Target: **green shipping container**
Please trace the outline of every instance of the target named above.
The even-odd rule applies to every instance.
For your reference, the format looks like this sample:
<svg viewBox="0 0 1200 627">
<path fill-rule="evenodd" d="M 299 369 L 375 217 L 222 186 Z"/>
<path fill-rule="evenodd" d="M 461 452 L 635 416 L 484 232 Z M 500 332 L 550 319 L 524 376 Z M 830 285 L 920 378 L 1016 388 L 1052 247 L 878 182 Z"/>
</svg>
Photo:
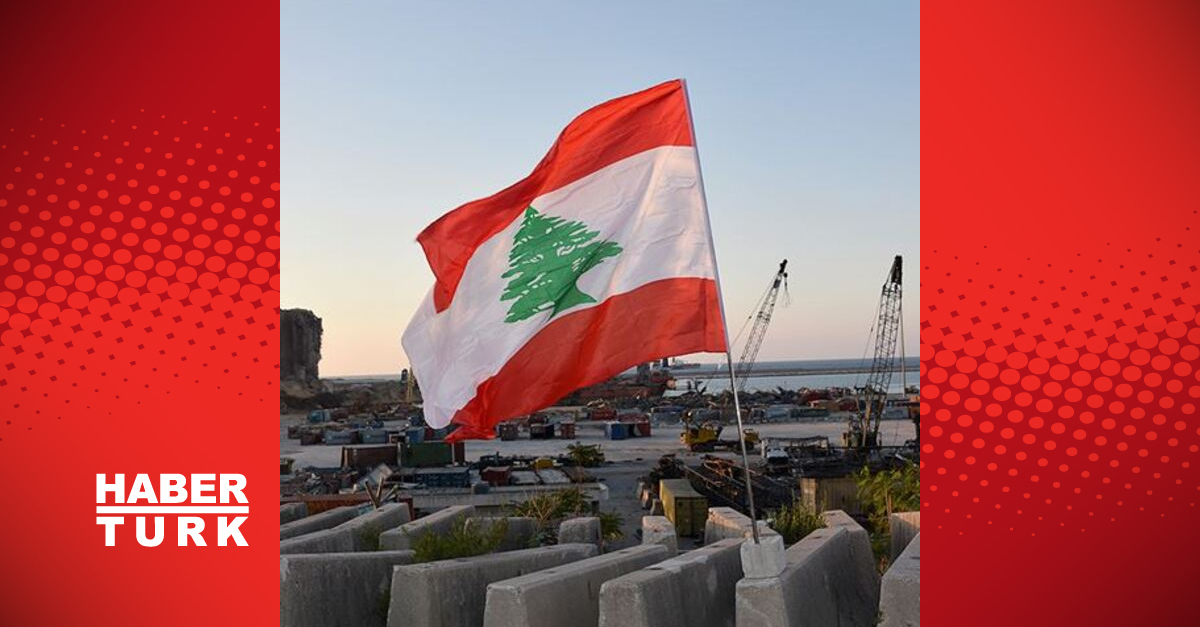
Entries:
<svg viewBox="0 0 1200 627">
<path fill-rule="evenodd" d="M 405 444 L 400 465 L 405 467 L 422 468 L 444 466 L 452 464 L 453 460 L 452 446 L 448 443 L 441 441 L 430 441 Z"/>
<path fill-rule="evenodd" d="M 659 485 L 659 497 L 662 501 L 665 515 L 675 526 L 677 535 L 694 537 L 703 534 L 707 518 L 707 499 L 695 491 L 687 479 L 662 479 Z"/>
</svg>

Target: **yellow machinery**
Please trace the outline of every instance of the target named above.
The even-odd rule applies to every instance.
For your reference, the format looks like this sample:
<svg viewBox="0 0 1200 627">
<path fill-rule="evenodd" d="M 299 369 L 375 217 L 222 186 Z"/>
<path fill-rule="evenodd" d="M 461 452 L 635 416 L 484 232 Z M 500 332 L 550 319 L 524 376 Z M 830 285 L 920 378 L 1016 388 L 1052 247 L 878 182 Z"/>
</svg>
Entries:
<svg viewBox="0 0 1200 627">
<path fill-rule="evenodd" d="M 689 451 L 714 451 L 720 449 L 734 450 L 741 444 L 735 440 L 721 440 L 720 436 L 723 430 L 724 426 L 714 421 L 706 421 L 697 425 L 693 423 L 685 417 L 684 428 L 680 435 L 680 441 Z M 760 442 L 760 437 L 754 429 L 745 429 L 744 434 L 747 447 L 755 446 Z"/>
</svg>

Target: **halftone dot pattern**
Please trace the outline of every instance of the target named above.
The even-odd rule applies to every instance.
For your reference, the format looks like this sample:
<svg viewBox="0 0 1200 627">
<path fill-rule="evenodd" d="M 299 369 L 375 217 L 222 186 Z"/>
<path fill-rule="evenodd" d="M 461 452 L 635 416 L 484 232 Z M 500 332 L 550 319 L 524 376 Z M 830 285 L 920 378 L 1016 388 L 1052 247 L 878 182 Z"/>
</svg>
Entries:
<svg viewBox="0 0 1200 627">
<path fill-rule="evenodd" d="M 1194 513 L 1200 497 L 1200 476 L 1192 466 L 1200 461 L 1200 294 L 1200 251 L 1190 228 L 1149 241 L 1111 241 L 1092 259 L 1077 253 L 1078 264 L 1045 261 L 1031 254 L 1014 266 L 1012 257 L 981 243 L 973 252 L 928 250 L 923 258 L 920 344 L 922 509 L 935 528 L 964 534 L 981 531 L 1028 534 L 1052 532 L 1086 533 L 1089 529 Z"/>
<path fill-rule="evenodd" d="M 214 395 L 253 395 L 273 408 L 277 394 L 279 287 L 278 112 L 264 107 L 253 112 L 212 111 L 199 119 L 181 119 L 140 109 L 87 125 L 43 118 L 11 122 L 0 130 L 0 386 L 0 446 L 17 445 L 48 420 L 68 420 L 82 414 L 110 414 L 151 394 L 169 394 L 185 383 L 210 389 Z"/>
</svg>

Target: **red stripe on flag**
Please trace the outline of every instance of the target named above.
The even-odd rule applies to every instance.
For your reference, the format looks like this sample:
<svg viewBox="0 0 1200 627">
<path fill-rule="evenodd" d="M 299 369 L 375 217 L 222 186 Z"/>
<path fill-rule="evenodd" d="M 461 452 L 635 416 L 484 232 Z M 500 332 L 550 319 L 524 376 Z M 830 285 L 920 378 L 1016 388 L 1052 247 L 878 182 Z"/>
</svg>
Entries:
<svg viewBox="0 0 1200 627">
<path fill-rule="evenodd" d="M 459 427 L 447 440 L 491 439 L 497 422 L 547 407 L 579 388 L 606 380 L 639 364 L 667 357 L 698 352 L 725 352 L 725 341 L 715 280 L 699 278 L 674 278 L 649 283 L 632 291 L 614 296 L 596 306 L 555 319 L 529 341 L 492 377 L 479 386 L 476 396 L 452 418 Z"/>
<path fill-rule="evenodd" d="M 682 81 L 673 80 L 637 93 L 612 100 L 590 109 L 571 122 L 562 132 L 550 150 L 528 177 L 492 196 L 465 204 L 443 216 L 426 228 L 417 238 L 435 275 L 434 302 L 437 311 L 443 311 L 450 303 L 467 264 L 477 247 L 511 223 L 536 198 L 633 155 L 662 146 L 692 146 L 693 142 Z"/>
</svg>

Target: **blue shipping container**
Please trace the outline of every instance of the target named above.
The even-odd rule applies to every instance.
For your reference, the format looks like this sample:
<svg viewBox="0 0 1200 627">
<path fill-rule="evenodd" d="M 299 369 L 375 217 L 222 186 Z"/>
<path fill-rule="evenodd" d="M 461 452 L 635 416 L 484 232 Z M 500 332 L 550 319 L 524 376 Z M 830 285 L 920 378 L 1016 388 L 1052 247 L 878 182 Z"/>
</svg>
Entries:
<svg viewBox="0 0 1200 627">
<path fill-rule="evenodd" d="M 628 425 L 618 422 L 610 422 L 606 424 L 606 433 L 610 440 L 623 440 L 628 438 Z"/>
</svg>

